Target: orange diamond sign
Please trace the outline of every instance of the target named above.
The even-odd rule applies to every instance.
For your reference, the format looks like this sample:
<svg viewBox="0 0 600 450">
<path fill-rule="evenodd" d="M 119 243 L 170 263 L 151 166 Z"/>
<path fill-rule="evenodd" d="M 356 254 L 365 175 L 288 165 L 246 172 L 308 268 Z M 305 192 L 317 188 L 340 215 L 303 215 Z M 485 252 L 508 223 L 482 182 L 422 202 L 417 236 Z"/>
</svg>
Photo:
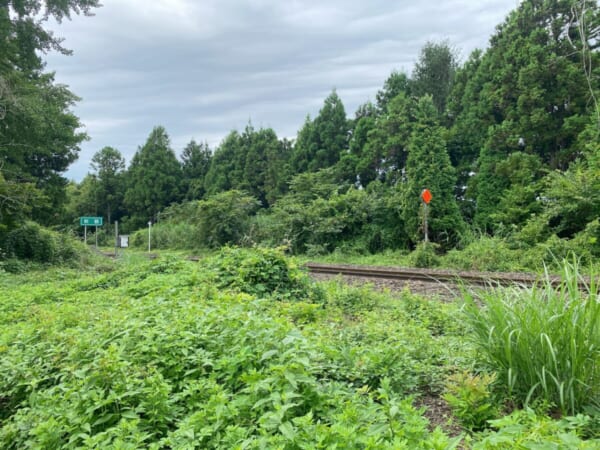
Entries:
<svg viewBox="0 0 600 450">
<path fill-rule="evenodd" d="M 424 189 L 421 194 L 421 197 L 423 201 L 427 204 L 429 204 L 432 198 L 432 194 L 431 193 L 428 189 Z"/>
</svg>

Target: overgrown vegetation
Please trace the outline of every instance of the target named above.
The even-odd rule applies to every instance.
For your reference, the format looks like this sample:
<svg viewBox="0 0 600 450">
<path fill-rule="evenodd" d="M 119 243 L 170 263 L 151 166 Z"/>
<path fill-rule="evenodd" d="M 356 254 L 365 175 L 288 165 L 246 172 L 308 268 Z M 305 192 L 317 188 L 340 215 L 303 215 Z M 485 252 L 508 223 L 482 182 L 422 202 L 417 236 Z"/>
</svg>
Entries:
<svg viewBox="0 0 600 450">
<path fill-rule="evenodd" d="M 597 274 L 593 272 L 587 283 L 577 264 L 564 264 L 561 284 L 555 288 L 548 277 L 542 285 L 532 289 L 518 288 L 491 291 L 478 298 L 482 308 L 471 297 L 468 302 L 466 312 L 474 331 L 474 342 L 482 361 L 488 369 L 496 373 L 502 388 L 507 390 L 509 398 L 519 405 L 527 406 L 544 404 L 549 408 L 557 408 L 564 414 L 575 414 L 583 412 L 586 407 L 600 407 L 600 307 Z M 586 283 L 582 288 L 579 283 Z"/>
<path fill-rule="evenodd" d="M 5 238 L 0 240 L 4 248 L 0 247 L 0 269 L 10 272 L 19 272 L 27 269 L 28 265 L 34 264 L 41 265 L 75 265 L 82 264 L 90 259 L 90 253 L 76 237 L 68 234 L 55 232 L 45 228 L 34 222 L 26 222 L 19 227 L 6 234 Z"/>
<path fill-rule="evenodd" d="M 393 295 L 375 292 L 368 286 L 353 288 L 334 280 L 316 287 L 288 260 L 273 250 L 228 249 L 197 264 L 178 257 L 162 257 L 153 261 L 127 256 L 114 270 L 101 274 L 59 269 L 22 275 L 0 274 L 0 447 L 8 449 L 33 448 L 332 448 L 420 448 L 427 449 L 470 448 L 527 448 L 531 446 L 569 445 L 574 448 L 597 448 L 600 421 L 589 411 L 555 420 L 527 409 L 502 417 L 506 397 L 496 383 L 505 383 L 500 371 L 495 384 L 493 371 L 471 376 L 465 371 L 481 366 L 470 344 L 480 339 L 464 324 L 457 304 L 424 299 L 405 291 Z M 455 435 L 429 424 L 419 400 L 422 395 L 441 396 L 445 391 L 467 433 Z M 305 290 L 297 290 L 296 279 L 301 279 Z M 315 304 L 314 291 L 321 292 Z"/>
</svg>

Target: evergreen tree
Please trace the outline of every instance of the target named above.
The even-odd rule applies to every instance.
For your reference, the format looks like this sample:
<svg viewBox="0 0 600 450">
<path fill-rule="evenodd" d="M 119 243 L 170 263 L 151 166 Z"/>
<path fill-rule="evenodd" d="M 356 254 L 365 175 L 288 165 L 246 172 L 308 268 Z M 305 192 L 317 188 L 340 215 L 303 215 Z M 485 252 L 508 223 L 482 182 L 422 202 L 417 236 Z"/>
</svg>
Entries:
<svg viewBox="0 0 600 450">
<path fill-rule="evenodd" d="M 387 112 L 376 119 L 373 128 L 367 132 L 368 138 L 362 149 L 357 166 L 358 172 L 361 176 L 361 182 L 367 182 L 378 179 L 392 185 L 401 179 L 403 170 L 405 168 L 409 141 L 415 121 L 415 101 L 401 92 L 391 100 L 387 107 Z"/>
<path fill-rule="evenodd" d="M 292 168 L 295 174 L 306 171 L 314 172 L 320 169 L 333 166 L 338 162 L 343 152 L 347 149 L 349 129 L 350 129 L 343 105 L 335 90 L 325 99 L 324 105 L 315 119 L 312 123 L 308 117 L 304 126 L 299 132 L 292 158 Z"/>
<path fill-rule="evenodd" d="M 408 97 L 411 93 L 411 81 L 405 73 L 393 71 L 384 83 L 383 87 L 376 95 L 377 107 L 380 113 L 384 113 L 387 112 L 387 107 L 391 100 L 401 93 Z"/>
<path fill-rule="evenodd" d="M 313 121 L 307 116 L 302 127 L 298 132 L 296 141 L 291 155 L 290 164 L 291 170 L 293 174 L 298 174 L 306 172 L 309 170 L 309 164 L 314 154 L 316 154 L 317 148 L 317 140 L 314 129 Z"/>
<path fill-rule="evenodd" d="M 210 166 L 212 155 L 209 147 L 207 143 L 197 143 L 192 139 L 186 146 L 183 151 L 181 156 L 182 162 L 182 195 L 187 200 L 192 200 L 204 198 L 205 193 L 205 178 Z"/>
<path fill-rule="evenodd" d="M 552 168 L 565 169 L 580 150 L 574 145 L 580 132 L 584 129 L 593 104 L 589 87 L 582 65 L 583 50 L 597 40 L 600 32 L 600 17 L 595 0 L 584 19 L 575 13 L 582 3 L 578 0 L 535 0 L 521 3 L 497 29 L 490 41 L 490 48 L 471 70 L 470 79 L 461 86 L 463 98 L 456 118 L 457 136 L 463 135 L 466 130 L 478 133 L 479 143 L 467 138 L 468 148 L 482 148 L 488 136 L 488 127 L 501 125 L 505 121 L 510 121 L 514 139 L 509 148 L 513 151 L 523 151 L 537 154 Z M 588 54 L 597 77 L 600 69 L 600 57 L 596 51 Z M 592 90 L 598 90 L 597 83 Z"/>
<path fill-rule="evenodd" d="M 409 150 L 406 165 L 406 181 L 401 185 L 402 213 L 406 231 L 413 243 L 419 242 L 423 236 L 422 224 L 423 220 L 423 208 L 420 196 L 424 189 L 430 189 L 433 198 L 429 206 L 429 233 L 431 240 L 448 248 L 457 243 L 464 229 L 464 223 L 460 215 L 454 195 L 456 177 L 447 152 L 443 129 L 437 121 L 437 110 L 431 96 L 425 96 L 419 100 L 416 110 L 416 121 L 409 143 Z"/>
<path fill-rule="evenodd" d="M 355 183 L 360 186 L 366 186 L 377 177 L 377 159 L 369 156 L 366 147 L 369 141 L 369 135 L 376 125 L 376 117 L 372 114 L 362 114 L 356 119 L 349 144 L 349 152 L 344 152 L 337 166 L 337 170 L 339 179 L 350 183 Z"/>
<path fill-rule="evenodd" d="M 453 85 L 455 73 L 458 66 L 457 61 L 456 52 L 446 40 L 439 43 L 427 42 L 421 51 L 419 59 L 415 66 L 413 73 L 411 86 L 413 95 L 422 96 L 428 94 L 432 96 L 434 103 L 439 114 L 445 113 L 447 99 L 450 94 Z"/>
<path fill-rule="evenodd" d="M 289 162 L 294 144 L 289 140 L 284 138 L 274 145 L 273 141 L 266 149 L 266 154 L 268 163 L 265 175 L 265 197 L 269 205 L 272 205 L 288 191 L 290 176 Z"/>
<path fill-rule="evenodd" d="M 170 145 L 170 141 L 166 131 L 163 127 L 159 126 L 153 129 L 144 145 L 138 149 L 131 162 L 128 172 L 127 189 L 125 195 L 125 204 L 130 215 L 130 227 L 142 227 L 149 220 L 156 221 L 157 213 L 167 206 L 179 200 L 180 196 L 181 167 Z"/>
<path fill-rule="evenodd" d="M 241 171 L 238 169 L 239 163 L 236 163 L 236 159 L 241 152 L 242 146 L 242 140 L 240 134 L 235 130 L 230 132 L 215 151 L 211 160 L 210 166 L 205 178 L 204 186 L 207 196 L 211 196 L 220 192 L 226 191 L 234 188 L 234 186 L 238 186 L 238 181 L 241 177 Z"/>
<path fill-rule="evenodd" d="M 107 224 L 119 219 L 124 195 L 124 179 L 123 174 L 125 167 L 125 160 L 119 151 L 111 147 L 105 147 L 93 156 L 91 164 L 97 183 L 97 190 L 96 199 L 97 209 L 105 215 Z"/>
</svg>

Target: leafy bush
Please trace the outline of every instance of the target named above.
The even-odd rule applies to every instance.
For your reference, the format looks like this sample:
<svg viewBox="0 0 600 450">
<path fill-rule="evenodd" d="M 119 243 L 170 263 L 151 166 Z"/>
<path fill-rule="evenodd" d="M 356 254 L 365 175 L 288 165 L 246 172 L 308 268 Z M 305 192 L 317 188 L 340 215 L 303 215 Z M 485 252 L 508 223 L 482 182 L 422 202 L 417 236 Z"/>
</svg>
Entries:
<svg viewBox="0 0 600 450">
<path fill-rule="evenodd" d="M 3 270 L 9 273 L 17 274 L 22 273 L 27 271 L 28 265 L 22 260 L 15 258 L 9 258 L 0 262 L 0 271 Z"/>
<path fill-rule="evenodd" d="M 409 261 L 412 266 L 419 268 L 428 268 L 438 266 L 440 262 L 440 260 L 435 251 L 440 247 L 437 244 L 429 242 L 423 242 L 418 244 L 413 252 L 409 256 Z"/>
<path fill-rule="evenodd" d="M 289 242 L 293 252 L 317 255 L 327 254 L 337 249 L 358 253 L 365 253 L 381 251 L 387 248 L 398 248 L 407 243 L 408 239 L 403 230 L 396 200 L 389 192 L 378 192 L 374 189 L 368 190 L 359 190 L 331 184 L 332 177 L 327 175 L 329 171 L 321 171 L 315 174 L 302 174 L 296 177 L 291 184 L 291 193 L 278 200 L 264 220 L 259 220 L 258 238 L 265 243 L 276 243 Z"/>
<path fill-rule="evenodd" d="M 24 225 L 9 232 L 6 239 L 6 250 L 9 257 L 16 258 L 37 263 L 54 264 L 73 262 L 77 260 L 81 253 L 85 251 L 84 247 L 76 242 L 74 238 L 66 234 L 61 234 L 48 230 L 33 222 L 26 222 Z"/>
<path fill-rule="evenodd" d="M 329 301 L 328 304 L 340 308 L 345 314 L 355 314 L 362 311 L 369 311 L 373 309 L 378 302 L 377 296 L 373 291 L 372 285 L 363 285 L 359 287 L 350 287 L 340 282 L 329 285 L 328 294 Z"/>
<path fill-rule="evenodd" d="M 490 421 L 490 425 L 498 431 L 487 431 L 477 436 L 472 448 L 474 450 L 513 450 L 542 449 L 587 449 L 592 450 L 600 448 L 600 440 L 582 440 L 586 428 L 593 419 L 589 416 L 579 415 L 572 417 L 566 417 L 558 421 L 553 420 L 545 416 L 539 416 L 531 409 L 516 411 L 502 418 Z"/>
<path fill-rule="evenodd" d="M 26 222 L 24 225 L 11 231 L 7 236 L 6 243 L 7 252 L 10 256 L 25 260 L 29 260 L 35 262 L 50 263 L 54 261 L 56 257 L 56 245 L 53 234 L 39 225 L 33 222 Z"/>
<path fill-rule="evenodd" d="M 518 253 L 508 247 L 507 243 L 502 239 L 498 237 L 491 237 L 481 236 L 480 238 L 472 242 L 461 250 L 452 250 L 444 256 L 444 264 L 450 267 L 466 270 L 493 271 L 513 271 L 521 267 L 518 261 Z"/>
<path fill-rule="evenodd" d="M 202 243 L 197 241 L 197 229 L 192 223 L 164 221 L 153 225 L 151 229 L 151 248 L 156 249 L 194 249 L 200 247 Z M 148 228 L 136 231 L 131 237 L 130 242 L 133 247 L 142 248 L 148 248 Z"/>
<path fill-rule="evenodd" d="M 487 422 L 496 417 L 498 412 L 491 397 L 490 386 L 495 380 L 495 374 L 472 374 L 466 371 L 451 375 L 446 384 L 446 392 L 443 397 L 453 409 L 454 413 L 465 428 L 471 431 L 475 431 L 483 429 L 487 426 Z"/>
<path fill-rule="evenodd" d="M 211 248 L 216 248 L 226 245 L 241 245 L 250 230 L 251 218 L 259 208 L 260 202 L 253 197 L 240 191 L 233 190 L 214 195 L 206 200 L 198 201 L 196 214 L 193 218 L 197 225 L 197 230 L 196 238 L 199 244 Z"/>
<path fill-rule="evenodd" d="M 595 276 L 587 288 L 582 290 L 577 283 L 582 280 L 577 264 L 564 262 L 562 280 L 558 287 L 553 287 L 548 278 L 543 285 L 528 289 L 523 288 L 499 289 L 483 293 L 478 300 L 484 305 L 480 308 L 473 298 L 467 297 L 466 310 L 467 318 L 473 329 L 473 339 L 483 363 L 498 374 L 498 380 L 516 402 L 526 405 L 536 401 L 542 401 L 557 407 L 564 413 L 576 414 L 588 405 L 600 404 L 600 300 Z"/>
<path fill-rule="evenodd" d="M 253 248 L 249 249 L 226 247 L 216 256 L 207 263 L 215 275 L 218 286 L 222 288 L 229 288 L 253 295 L 260 296 L 272 296 L 279 299 L 294 300 L 307 300 L 321 302 L 323 294 L 312 282 L 306 273 L 301 271 L 285 257 L 280 249 Z"/>
</svg>

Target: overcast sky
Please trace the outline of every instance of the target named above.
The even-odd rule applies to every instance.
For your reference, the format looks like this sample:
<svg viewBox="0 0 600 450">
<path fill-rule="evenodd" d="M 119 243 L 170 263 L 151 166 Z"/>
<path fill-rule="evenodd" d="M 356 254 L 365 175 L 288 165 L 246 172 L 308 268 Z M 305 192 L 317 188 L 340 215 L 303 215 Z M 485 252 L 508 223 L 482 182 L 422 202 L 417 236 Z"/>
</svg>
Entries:
<svg viewBox="0 0 600 450">
<path fill-rule="evenodd" d="M 117 148 L 129 161 L 155 125 L 164 125 L 171 138 L 172 146 L 178 155 L 189 140 L 207 141 L 213 150 L 232 129 L 242 130 L 250 120 L 255 128 L 272 127 L 279 137 L 295 137 L 307 114 L 316 116 L 327 94 L 335 87 L 350 117 L 360 104 L 373 99 L 393 69 L 410 73 L 426 41 L 448 40 L 459 50 L 462 61 L 476 48 L 485 48 L 494 29 L 519 4 L 517 0 L 203 0 L 103 0 L 104 6 L 92 17 L 76 17 L 56 27 L 56 33 L 65 38 L 64 45 L 74 51 L 73 56 L 47 55 L 48 69 L 56 71 L 57 81 L 68 85 L 82 100 L 75 109 L 92 140 L 83 144 L 79 159 L 65 175 L 79 182 L 88 171 L 91 158 L 95 152 L 108 145 Z"/>
</svg>

